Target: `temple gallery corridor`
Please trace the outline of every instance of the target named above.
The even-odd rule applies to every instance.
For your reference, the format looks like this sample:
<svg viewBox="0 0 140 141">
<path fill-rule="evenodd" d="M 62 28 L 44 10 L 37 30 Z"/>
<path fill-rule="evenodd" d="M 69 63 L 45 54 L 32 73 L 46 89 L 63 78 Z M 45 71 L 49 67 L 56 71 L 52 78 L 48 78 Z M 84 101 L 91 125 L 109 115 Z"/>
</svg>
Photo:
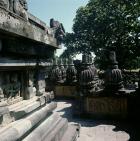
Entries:
<svg viewBox="0 0 140 141">
<path fill-rule="evenodd" d="M 137 123 L 128 122 L 122 121 L 102 120 L 87 119 L 77 118 L 72 116 L 73 106 L 74 101 L 70 100 L 57 100 L 58 104 L 58 105 L 55 111 L 53 112 L 56 112 L 62 116 L 62 117 L 67 118 L 70 123 L 79 124 L 81 124 L 80 136 L 78 139 L 78 141 L 140 141 L 140 136 L 139 134 L 140 128 Z"/>
</svg>

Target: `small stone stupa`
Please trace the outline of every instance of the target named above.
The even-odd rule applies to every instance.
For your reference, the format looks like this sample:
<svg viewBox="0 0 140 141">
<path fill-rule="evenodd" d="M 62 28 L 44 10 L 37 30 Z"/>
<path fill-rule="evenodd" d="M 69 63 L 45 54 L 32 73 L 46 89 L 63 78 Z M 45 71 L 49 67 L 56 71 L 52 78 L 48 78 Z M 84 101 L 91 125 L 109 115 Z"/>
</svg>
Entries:
<svg viewBox="0 0 140 141">
<path fill-rule="evenodd" d="M 105 79 L 104 77 L 105 84 L 105 89 L 106 91 L 110 91 L 117 92 L 117 91 L 122 89 L 123 88 L 122 73 L 121 71 L 118 67 L 118 62 L 116 60 L 116 53 L 113 51 L 109 51 L 108 62 L 108 68 L 105 72 Z"/>
</svg>

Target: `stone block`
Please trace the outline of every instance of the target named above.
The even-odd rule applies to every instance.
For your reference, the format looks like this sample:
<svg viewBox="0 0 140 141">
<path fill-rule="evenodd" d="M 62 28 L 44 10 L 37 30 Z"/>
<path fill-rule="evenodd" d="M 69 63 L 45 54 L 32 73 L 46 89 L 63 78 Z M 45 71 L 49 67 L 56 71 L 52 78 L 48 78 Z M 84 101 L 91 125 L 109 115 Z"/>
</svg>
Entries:
<svg viewBox="0 0 140 141">
<path fill-rule="evenodd" d="M 26 99 L 29 99 L 33 98 L 36 94 L 34 91 L 34 87 L 28 87 L 27 90 L 27 94 Z"/>
<path fill-rule="evenodd" d="M 127 101 L 128 102 L 126 97 L 89 97 L 85 98 L 83 105 L 84 103 L 84 109 L 85 113 L 86 113 L 95 117 L 100 118 L 126 118 L 128 113 L 128 105 Z"/>
<path fill-rule="evenodd" d="M 55 86 L 55 88 L 54 92 L 56 97 L 61 97 L 74 98 L 76 96 L 77 88 L 76 86 Z"/>
<path fill-rule="evenodd" d="M 12 123 L 12 118 L 9 111 L 7 103 L 3 102 L 1 102 L 0 105 L 0 125 L 2 125 L 2 126 L 10 123 L 11 121 Z"/>
</svg>

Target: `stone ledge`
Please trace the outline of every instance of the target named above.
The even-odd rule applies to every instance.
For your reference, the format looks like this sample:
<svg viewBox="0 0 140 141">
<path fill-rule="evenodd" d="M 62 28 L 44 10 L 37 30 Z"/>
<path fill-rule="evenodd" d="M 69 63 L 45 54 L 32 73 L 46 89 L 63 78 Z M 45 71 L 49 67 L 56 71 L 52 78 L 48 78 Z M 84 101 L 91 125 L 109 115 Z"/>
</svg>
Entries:
<svg viewBox="0 0 140 141">
<path fill-rule="evenodd" d="M 27 21 L 20 17 L 0 7 L 0 32 L 9 33 L 13 35 L 11 36 L 17 36 L 27 38 L 41 43 L 45 45 L 49 45 L 55 48 L 59 48 L 57 44 L 57 43 L 56 39 L 49 34 L 47 34 L 46 30 L 44 30 L 33 25 Z M 50 27 L 48 30 L 51 30 Z M 47 29 L 47 27 L 45 28 Z"/>
<path fill-rule="evenodd" d="M 51 116 L 42 123 L 34 130 L 33 131 L 33 132 L 29 134 L 30 135 L 26 137 L 23 141 L 38 141 L 40 140 L 45 141 L 47 138 L 47 141 L 52 141 L 50 140 L 56 141 L 56 139 L 57 138 L 58 140 L 57 141 L 59 141 L 60 140 L 66 129 L 67 129 L 68 123 L 66 119 L 64 119 L 57 114 L 54 114 Z M 60 138 L 59 140 L 58 138 L 59 138 Z"/>
<path fill-rule="evenodd" d="M 9 107 L 11 116 L 15 119 L 13 120 L 17 120 L 24 117 L 25 116 L 36 110 L 40 108 L 49 102 L 51 102 L 52 98 L 51 100 L 51 94 L 49 93 L 45 93 L 45 94 L 39 97 L 35 97 L 31 99 L 22 101 L 14 105 L 12 105 Z"/>
<path fill-rule="evenodd" d="M 128 115 L 128 98 L 126 97 L 99 97 L 95 96 L 97 97 L 87 97 L 79 99 L 77 99 L 76 108 L 74 110 L 74 115 L 76 116 L 92 118 L 97 119 L 126 119 Z"/>
<path fill-rule="evenodd" d="M 30 131 L 45 118 L 47 118 L 54 109 L 56 108 L 57 104 L 53 102 L 54 103 L 51 103 L 39 110 L 25 118 L 14 122 L 9 125 L 11 126 L 7 126 L 9 127 L 5 129 L 7 130 L 2 130 L 2 132 L 0 132 L 1 136 L 0 137 L 0 141 L 15 141 L 21 138 Z"/>
</svg>

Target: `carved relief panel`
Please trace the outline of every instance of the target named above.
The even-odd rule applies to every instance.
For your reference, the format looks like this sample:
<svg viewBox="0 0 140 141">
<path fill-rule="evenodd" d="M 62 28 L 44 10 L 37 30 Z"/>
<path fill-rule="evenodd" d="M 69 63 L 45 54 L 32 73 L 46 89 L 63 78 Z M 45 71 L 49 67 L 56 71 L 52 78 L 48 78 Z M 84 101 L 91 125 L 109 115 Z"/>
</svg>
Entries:
<svg viewBox="0 0 140 141">
<path fill-rule="evenodd" d="M 20 96 L 21 88 L 21 83 L 19 79 L 18 79 L 19 77 L 17 73 L 11 73 L 5 72 L 1 72 L 0 79 L 0 97 L 1 101 L 4 100 L 9 100 Z"/>
<path fill-rule="evenodd" d="M 27 20 L 28 20 L 28 16 L 27 12 L 28 8 L 26 0 L 0 0 L 0 6 L 6 9 L 7 10 L 9 10 L 26 19 Z"/>
<path fill-rule="evenodd" d="M 10 8 L 9 7 L 9 0 L 0 0 L 0 6 L 5 8 L 6 9 Z"/>
</svg>

